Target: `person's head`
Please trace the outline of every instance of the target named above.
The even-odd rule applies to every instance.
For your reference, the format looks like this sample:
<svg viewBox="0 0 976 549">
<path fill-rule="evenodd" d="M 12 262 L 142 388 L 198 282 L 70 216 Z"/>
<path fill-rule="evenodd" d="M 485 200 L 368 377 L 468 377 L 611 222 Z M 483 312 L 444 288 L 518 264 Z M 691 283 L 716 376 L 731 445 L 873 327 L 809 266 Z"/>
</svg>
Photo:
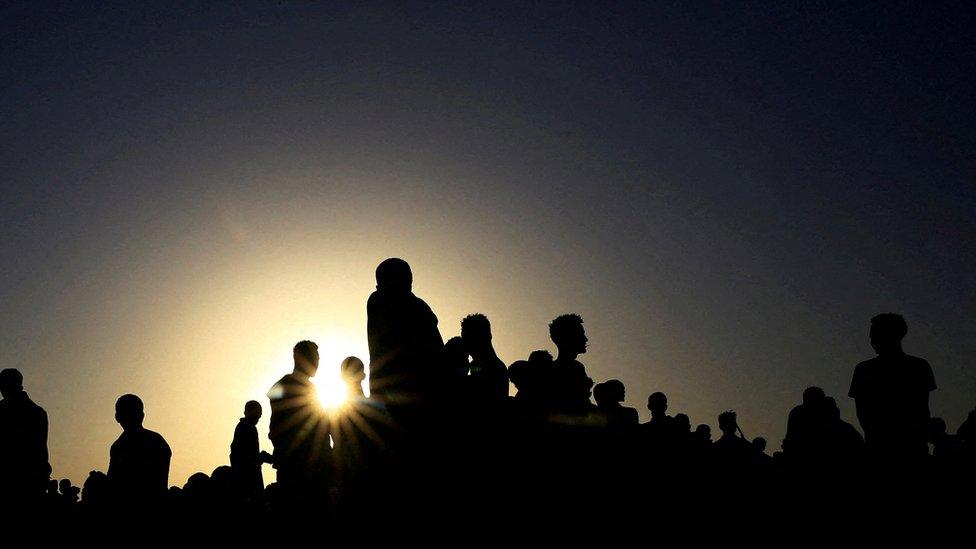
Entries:
<svg viewBox="0 0 976 549">
<path fill-rule="evenodd" d="M 900 315 L 892 313 L 883 313 L 871 318 L 870 340 L 872 348 L 880 355 L 901 352 L 901 341 L 907 333 L 907 324 L 904 318 Z"/>
<path fill-rule="evenodd" d="M 667 398 L 665 394 L 661 392 L 655 392 L 648 396 L 647 407 L 653 417 L 664 417 L 668 406 Z"/>
<path fill-rule="evenodd" d="M 409 293 L 412 289 L 412 273 L 409 264 L 405 261 L 399 258 L 389 258 L 380 263 L 376 270 L 376 275 L 377 289 L 397 293 Z"/>
<path fill-rule="evenodd" d="M 939 417 L 931 417 L 928 422 L 927 427 L 928 442 L 936 442 L 941 440 L 947 436 L 947 426 L 944 420 Z"/>
<path fill-rule="evenodd" d="M 61 479 L 58 483 L 59 490 L 61 494 L 67 495 L 71 488 L 72 487 L 70 479 Z"/>
<path fill-rule="evenodd" d="M 803 405 L 815 407 L 819 405 L 825 397 L 825 393 L 821 387 L 812 386 L 805 389 L 803 393 Z"/>
<path fill-rule="evenodd" d="M 738 427 L 737 424 L 737 414 L 733 411 L 729 410 L 720 414 L 718 418 L 719 427 L 723 434 L 724 435 L 734 435 Z"/>
<path fill-rule="evenodd" d="M 832 397 L 826 397 L 823 401 L 823 411 L 824 415 L 827 419 L 835 421 L 840 420 L 840 410 L 835 399 Z"/>
<path fill-rule="evenodd" d="M 691 425 L 689 416 L 683 413 L 679 413 L 674 416 L 674 427 L 677 432 L 683 434 L 689 433 L 691 429 Z"/>
<path fill-rule="evenodd" d="M 449 370 L 458 375 L 467 375 L 469 367 L 468 353 L 460 336 L 454 336 L 447 340 L 443 348 L 444 359 Z"/>
<path fill-rule="evenodd" d="M 699 424 L 695 430 L 695 434 L 702 439 L 706 441 L 711 441 L 711 430 L 709 425 L 705 424 Z"/>
<path fill-rule="evenodd" d="M 625 387 L 623 383 L 616 379 L 612 379 L 596 385 L 593 389 L 593 396 L 596 401 L 597 405 L 602 407 L 609 406 L 614 406 L 621 403 L 625 400 Z"/>
<path fill-rule="evenodd" d="M 559 351 L 560 355 L 567 355 L 574 357 L 586 352 L 588 340 L 585 334 L 582 318 L 576 314 L 565 314 L 554 319 L 549 326 L 550 337 Z"/>
<path fill-rule="evenodd" d="M 125 431 L 141 428 L 144 418 L 144 409 L 143 402 L 138 396 L 131 394 L 125 394 L 118 398 L 115 407 L 115 418 Z"/>
<path fill-rule="evenodd" d="M 258 401 L 252 400 L 247 402 L 246 403 L 244 409 L 244 418 L 256 425 L 262 416 L 263 410 L 261 405 Z"/>
<path fill-rule="evenodd" d="M 508 368 L 509 378 L 511 382 L 515 387 L 517 391 L 522 391 L 527 388 L 527 384 L 531 384 L 530 380 L 529 363 L 525 360 L 519 360 L 512 363 Z"/>
<path fill-rule="evenodd" d="M 554 360 L 551 354 L 548 350 L 536 350 L 531 352 L 528 358 L 528 362 L 535 368 L 545 369 L 553 365 Z"/>
<path fill-rule="evenodd" d="M 354 356 L 348 356 L 342 362 L 340 368 L 341 378 L 348 384 L 361 384 L 365 379 L 365 366 L 362 360 Z"/>
<path fill-rule="evenodd" d="M 490 323 L 488 319 L 485 315 L 478 313 L 466 316 L 461 322 L 461 337 L 466 348 L 472 356 L 476 356 L 486 351 L 491 349 L 492 336 Z"/>
<path fill-rule="evenodd" d="M 309 377 L 314 377 L 319 364 L 319 354 L 317 344 L 311 341 L 304 340 L 297 343 L 293 348 L 294 368 L 294 373 L 301 373 Z"/>
<path fill-rule="evenodd" d="M 23 377 L 19 370 L 11 368 L 0 370 L 0 393 L 4 398 L 20 392 L 23 390 Z"/>
<path fill-rule="evenodd" d="M 765 438 L 761 437 L 755 437 L 752 441 L 753 448 L 759 453 L 761 454 L 765 452 L 767 446 L 767 442 Z"/>
</svg>

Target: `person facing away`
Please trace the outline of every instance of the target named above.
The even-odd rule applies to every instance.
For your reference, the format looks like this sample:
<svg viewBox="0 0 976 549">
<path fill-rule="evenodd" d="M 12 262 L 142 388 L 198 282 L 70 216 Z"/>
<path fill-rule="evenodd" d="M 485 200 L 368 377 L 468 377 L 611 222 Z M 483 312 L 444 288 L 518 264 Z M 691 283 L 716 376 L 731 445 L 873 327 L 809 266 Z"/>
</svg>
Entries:
<svg viewBox="0 0 976 549">
<path fill-rule="evenodd" d="M 636 409 L 623 406 L 622 403 L 625 399 L 625 386 L 620 380 L 612 379 L 594 386 L 593 394 L 596 404 L 598 413 L 605 419 L 608 427 L 616 428 L 636 426 L 639 422 L 639 417 Z"/>
<path fill-rule="evenodd" d="M 305 340 L 297 343 L 293 349 L 294 366 L 292 372 L 284 376 L 270 389 L 268 396 L 271 403 L 271 414 L 269 428 L 269 438 L 273 445 L 273 464 L 277 472 L 277 477 L 284 490 L 298 489 L 304 480 L 314 478 L 316 474 L 324 474 L 331 455 L 328 437 L 328 424 L 316 401 L 314 388 L 311 379 L 316 374 L 319 364 L 318 346 L 313 342 Z"/>
<path fill-rule="evenodd" d="M 109 467 L 107 474 L 114 499 L 117 505 L 140 504 L 159 504 L 166 498 L 168 484 L 168 477 L 172 453 L 169 446 L 161 435 L 144 427 L 143 422 L 145 417 L 143 401 L 137 395 L 127 394 L 118 398 L 115 408 L 115 418 L 124 431 L 111 446 Z"/>
<path fill-rule="evenodd" d="M 818 443 L 819 433 L 823 428 L 826 418 L 826 396 L 822 388 L 812 386 L 804 390 L 801 404 L 794 407 L 788 415 L 787 431 L 783 441 L 782 448 L 787 455 L 793 458 L 804 460 L 811 457 L 815 451 Z"/>
<path fill-rule="evenodd" d="M 430 397 L 443 383 L 437 378 L 443 373 L 439 364 L 444 343 L 437 326 L 437 317 L 426 303 L 412 293 L 412 272 L 407 262 L 398 258 L 390 258 L 380 263 L 376 270 L 377 289 L 369 297 L 367 303 L 367 336 L 370 355 L 370 396 L 386 404 L 415 404 Z"/>
<path fill-rule="evenodd" d="M 10 497 L 20 499 L 27 497 L 40 497 L 44 492 L 51 470 L 48 460 L 47 438 L 48 434 L 48 420 L 46 412 L 31 400 L 23 388 L 23 376 L 17 369 L 5 369 L 0 372 L 0 394 L 4 398 L 0 402 L 0 498 Z"/>
<path fill-rule="evenodd" d="M 936 387 L 933 371 L 926 360 L 906 354 L 902 349 L 902 341 L 907 332 L 907 324 L 902 316 L 885 312 L 871 319 L 870 342 L 877 354 L 875 358 L 859 363 L 855 368 L 848 395 L 855 400 L 857 416 L 865 436 L 865 442 L 873 455 L 897 458 L 924 459 L 927 454 L 926 431 L 930 415 L 929 395 Z"/>
<path fill-rule="evenodd" d="M 469 388 L 472 398 L 483 405 L 504 403 L 508 395 L 509 376 L 505 365 L 499 358 L 492 344 L 492 336 L 490 323 L 485 315 L 477 313 L 466 316 L 461 323 L 461 337 L 465 348 L 472 359 L 470 363 Z"/>
<path fill-rule="evenodd" d="M 239 421 L 235 429 L 230 449 L 230 463 L 239 491 L 245 498 L 253 500 L 259 498 L 263 493 L 264 485 L 261 467 L 265 463 L 272 463 L 272 456 L 266 452 L 260 450 L 259 438 L 256 426 L 263 414 L 263 410 L 259 402 L 252 400 L 246 403 L 244 409 L 244 415 Z"/>
<path fill-rule="evenodd" d="M 559 411 L 578 412 L 586 409 L 589 405 L 589 394 L 593 383 L 586 373 L 585 367 L 577 360 L 579 355 L 586 353 L 588 341 L 583 326 L 583 319 L 578 314 L 565 314 L 554 319 L 549 326 L 550 337 L 557 348 L 557 356 L 551 369 L 550 382 L 552 401 L 553 406 Z"/>
</svg>

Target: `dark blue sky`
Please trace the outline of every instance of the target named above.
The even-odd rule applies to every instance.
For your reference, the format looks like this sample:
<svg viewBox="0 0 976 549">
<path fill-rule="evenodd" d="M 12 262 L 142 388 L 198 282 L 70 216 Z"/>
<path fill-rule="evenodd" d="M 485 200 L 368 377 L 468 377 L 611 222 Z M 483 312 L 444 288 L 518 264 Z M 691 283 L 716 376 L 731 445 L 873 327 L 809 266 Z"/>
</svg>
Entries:
<svg viewBox="0 0 976 549">
<path fill-rule="evenodd" d="M 117 394 L 139 390 L 177 430 L 188 418 L 217 415 L 233 429 L 236 402 L 249 398 L 263 350 L 244 344 L 280 328 L 280 347 L 293 339 L 286 319 L 321 317 L 358 339 L 374 264 L 392 254 L 413 262 L 421 292 L 441 317 L 442 333 L 454 335 L 461 315 L 482 309 L 495 321 L 496 341 L 508 363 L 546 344 L 545 321 L 570 309 L 584 315 L 592 347 L 584 362 L 596 380 L 618 377 L 628 385 L 628 403 L 641 408 L 648 392 L 661 389 L 698 424 L 735 407 L 748 434 L 766 434 L 777 447 L 788 409 L 807 385 L 822 384 L 852 417 L 846 390 L 854 363 L 870 356 L 867 321 L 879 311 L 901 311 L 910 323 L 906 349 L 931 360 L 940 387 L 932 406 L 954 428 L 976 403 L 974 296 L 976 213 L 976 19 L 971 3 L 900 2 L 770 4 L 729 2 L 433 3 L 421 6 L 279 3 L 85 4 L 16 3 L 0 9 L 0 253 L 0 362 L 24 370 L 29 391 L 52 412 L 54 468 L 78 475 L 98 466 L 115 431 L 109 407 Z M 203 433 L 186 433 L 183 453 L 206 462 L 226 453 L 224 446 L 193 446 Z M 221 405 L 180 389 L 185 383 L 227 394 Z M 205 341 L 226 344 L 221 359 L 202 351 Z M 176 475 L 207 465 L 175 462 Z"/>
</svg>

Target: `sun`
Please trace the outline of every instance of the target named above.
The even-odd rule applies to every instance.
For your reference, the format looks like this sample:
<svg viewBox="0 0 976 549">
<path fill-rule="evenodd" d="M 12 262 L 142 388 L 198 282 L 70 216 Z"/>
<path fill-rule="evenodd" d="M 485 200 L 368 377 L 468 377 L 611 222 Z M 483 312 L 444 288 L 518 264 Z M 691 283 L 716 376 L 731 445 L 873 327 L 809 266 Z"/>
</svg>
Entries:
<svg viewBox="0 0 976 549">
<path fill-rule="evenodd" d="M 329 410 L 334 410 L 342 407 L 349 401 L 349 392 L 347 387 L 340 377 L 329 372 L 328 374 L 324 373 L 317 375 L 311 379 L 315 388 L 315 397 L 320 406 L 324 409 Z"/>
</svg>

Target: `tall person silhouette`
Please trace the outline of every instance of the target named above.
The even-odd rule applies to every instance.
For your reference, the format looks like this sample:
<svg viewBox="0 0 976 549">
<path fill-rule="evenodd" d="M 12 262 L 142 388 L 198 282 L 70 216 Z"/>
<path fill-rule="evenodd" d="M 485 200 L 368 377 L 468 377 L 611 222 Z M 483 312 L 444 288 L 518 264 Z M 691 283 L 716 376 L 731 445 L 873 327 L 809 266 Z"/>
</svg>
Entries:
<svg viewBox="0 0 976 549">
<path fill-rule="evenodd" d="M 5 369 L 0 372 L 0 393 L 4 399 L 0 403 L 0 499 L 7 498 L 23 501 L 41 497 L 44 492 L 51 470 L 48 460 L 47 438 L 48 434 L 48 420 L 46 412 L 31 400 L 23 388 L 23 376 L 17 369 Z"/>
<path fill-rule="evenodd" d="M 554 319 L 549 326 L 550 336 L 558 351 L 551 373 L 551 383 L 553 404 L 559 412 L 583 412 L 589 404 L 589 394 L 594 382 L 587 376 L 584 365 L 577 360 L 579 355 L 586 353 L 588 342 L 581 317 L 576 314 L 565 314 Z"/>
<path fill-rule="evenodd" d="M 865 441 L 872 456 L 896 459 L 923 460 L 927 454 L 927 427 L 930 416 L 929 395 L 936 387 L 933 371 L 926 360 L 906 354 L 900 345 L 907 332 L 907 324 L 902 316 L 885 312 L 871 319 L 870 342 L 877 354 L 875 358 L 859 363 L 854 371 L 849 394 L 855 401 L 857 415 L 865 436 Z"/>
<path fill-rule="evenodd" d="M 167 494 L 169 469 L 172 455 L 170 447 L 161 435 L 144 427 L 143 422 L 145 417 L 143 401 L 137 395 L 125 394 L 117 400 L 115 408 L 115 418 L 124 431 L 113 444 L 110 451 L 110 461 L 107 475 L 115 502 L 120 509 L 138 513 L 162 504 Z"/>
<path fill-rule="evenodd" d="M 367 303 L 367 334 L 370 357 L 370 396 L 391 407 L 417 405 L 429 399 L 439 385 L 437 377 L 443 374 L 440 362 L 443 348 L 443 340 L 438 329 L 438 319 L 428 305 L 421 299 L 412 293 L 413 276 L 409 265 L 403 259 L 391 258 L 380 263 L 376 270 L 377 289 L 370 296 Z"/>
<path fill-rule="evenodd" d="M 325 499 L 332 462 L 332 453 L 329 443 L 329 424 L 316 399 L 315 390 L 311 378 L 315 376 L 319 365 L 319 353 L 317 343 L 305 340 L 296 344 L 293 349 L 294 366 L 292 372 L 282 377 L 267 393 L 271 403 L 271 415 L 269 429 L 269 437 L 274 447 L 273 464 L 277 472 L 278 488 L 288 507 L 297 508 L 306 505 L 319 506 Z"/>
</svg>

